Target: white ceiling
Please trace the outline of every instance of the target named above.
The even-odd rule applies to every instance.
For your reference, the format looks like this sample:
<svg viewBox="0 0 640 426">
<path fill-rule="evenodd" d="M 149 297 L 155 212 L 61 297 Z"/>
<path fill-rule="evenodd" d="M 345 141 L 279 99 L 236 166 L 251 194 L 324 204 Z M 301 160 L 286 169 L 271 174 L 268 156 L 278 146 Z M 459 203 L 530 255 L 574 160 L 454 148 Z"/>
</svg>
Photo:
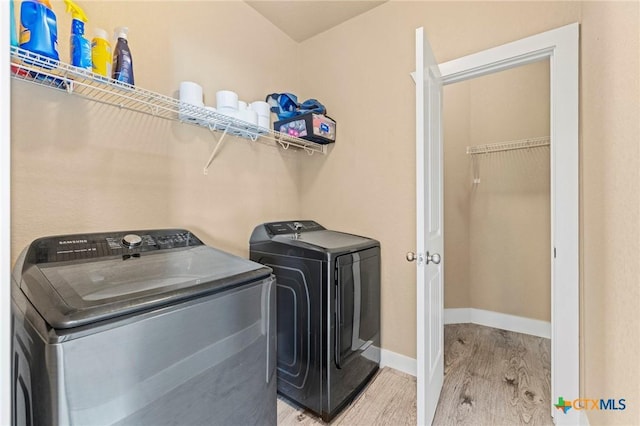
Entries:
<svg viewBox="0 0 640 426">
<path fill-rule="evenodd" d="M 300 42 L 329 29 L 345 21 L 363 13 L 386 2 L 387 0 L 378 1 L 364 0 L 323 1 L 311 0 L 283 0 L 279 1 L 261 0 L 251 1 L 247 0 L 246 3 L 257 11 L 294 40 Z"/>
</svg>

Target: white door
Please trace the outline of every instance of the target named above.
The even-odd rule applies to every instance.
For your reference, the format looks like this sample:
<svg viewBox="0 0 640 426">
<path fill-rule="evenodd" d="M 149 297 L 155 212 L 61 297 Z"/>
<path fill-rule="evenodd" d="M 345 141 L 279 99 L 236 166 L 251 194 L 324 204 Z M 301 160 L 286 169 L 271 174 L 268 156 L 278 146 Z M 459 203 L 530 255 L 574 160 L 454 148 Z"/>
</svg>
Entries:
<svg viewBox="0 0 640 426">
<path fill-rule="evenodd" d="M 416 260 L 417 274 L 417 420 L 419 425 L 430 425 L 433 420 L 443 382 L 443 263 L 441 259 L 443 252 L 443 157 L 441 125 L 442 95 L 442 83 L 439 69 L 422 27 L 416 30 L 416 72 L 414 76 L 416 87 L 416 122 L 417 248 L 417 255 L 408 254 L 407 260 Z"/>
</svg>

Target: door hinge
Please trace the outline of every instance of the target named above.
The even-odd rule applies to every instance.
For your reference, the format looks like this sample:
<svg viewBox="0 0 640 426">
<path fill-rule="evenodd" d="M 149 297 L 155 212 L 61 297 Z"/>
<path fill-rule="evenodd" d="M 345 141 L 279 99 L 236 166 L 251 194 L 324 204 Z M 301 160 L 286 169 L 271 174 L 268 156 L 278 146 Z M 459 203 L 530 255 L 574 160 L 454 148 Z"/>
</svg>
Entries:
<svg viewBox="0 0 640 426">
<path fill-rule="evenodd" d="M 553 252 L 553 256 L 555 260 L 556 257 L 556 248 L 554 247 Z"/>
</svg>

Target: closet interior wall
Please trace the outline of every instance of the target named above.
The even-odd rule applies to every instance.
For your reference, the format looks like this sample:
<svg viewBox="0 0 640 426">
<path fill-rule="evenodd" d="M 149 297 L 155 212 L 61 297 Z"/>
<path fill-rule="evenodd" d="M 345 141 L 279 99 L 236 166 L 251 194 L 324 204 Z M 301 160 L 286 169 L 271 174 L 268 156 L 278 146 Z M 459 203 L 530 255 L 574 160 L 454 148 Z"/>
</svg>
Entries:
<svg viewBox="0 0 640 426">
<path fill-rule="evenodd" d="M 549 61 L 543 61 L 444 87 L 445 222 L 445 308 L 474 308 L 550 322 L 550 190 L 549 147 L 470 155 L 466 154 L 466 147 L 549 135 Z M 474 173 L 480 180 L 474 184 Z"/>
</svg>

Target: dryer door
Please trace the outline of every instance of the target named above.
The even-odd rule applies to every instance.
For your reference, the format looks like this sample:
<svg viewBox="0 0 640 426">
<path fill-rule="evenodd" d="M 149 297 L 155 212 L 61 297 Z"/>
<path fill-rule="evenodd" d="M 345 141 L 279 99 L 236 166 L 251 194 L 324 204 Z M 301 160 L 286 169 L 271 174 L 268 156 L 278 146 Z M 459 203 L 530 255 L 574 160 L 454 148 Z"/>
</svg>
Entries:
<svg viewBox="0 0 640 426">
<path fill-rule="evenodd" d="M 373 344 L 379 345 L 380 313 L 380 265 L 379 246 L 362 251 L 338 256 L 336 260 L 336 304 L 335 363 L 337 368 L 343 368 L 352 356 L 365 350 Z"/>
</svg>

